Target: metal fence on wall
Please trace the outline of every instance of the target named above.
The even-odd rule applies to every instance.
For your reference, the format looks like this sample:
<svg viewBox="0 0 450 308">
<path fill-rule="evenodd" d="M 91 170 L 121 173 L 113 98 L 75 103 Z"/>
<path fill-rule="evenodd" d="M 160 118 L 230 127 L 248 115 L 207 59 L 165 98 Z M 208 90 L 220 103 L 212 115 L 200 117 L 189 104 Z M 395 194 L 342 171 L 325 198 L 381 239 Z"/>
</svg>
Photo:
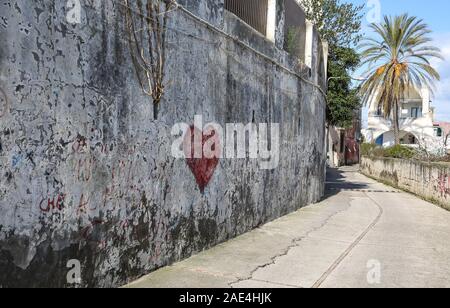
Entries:
<svg viewBox="0 0 450 308">
<path fill-rule="evenodd" d="M 304 59 L 305 53 L 305 46 L 306 18 L 305 14 L 303 10 L 295 0 L 285 0 L 285 8 L 286 12 L 285 17 L 285 49 L 294 55 L 301 59 Z"/>
<path fill-rule="evenodd" d="M 268 4 L 268 0 L 225 0 L 225 8 L 229 11 L 233 13 L 252 27 L 264 35 L 266 35 L 267 29 L 267 20 Z"/>
</svg>

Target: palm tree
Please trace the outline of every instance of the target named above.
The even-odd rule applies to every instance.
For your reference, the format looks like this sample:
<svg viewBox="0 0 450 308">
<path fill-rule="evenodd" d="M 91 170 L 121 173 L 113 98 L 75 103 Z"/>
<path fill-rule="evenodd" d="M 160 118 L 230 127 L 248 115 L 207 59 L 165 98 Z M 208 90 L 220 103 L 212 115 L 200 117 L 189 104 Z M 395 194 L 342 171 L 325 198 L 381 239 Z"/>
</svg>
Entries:
<svg viewBox="0 0 450 308">
<path fill-rule="evenodd" d="M 440 75 L 430 64 L 430 58 L 442 58 L 439 49 L 428 45 L 431 41 L 429 27 L 422 20 L 406 15 L 391 17 L 384 16 L 384 22 L 369 26 L 375 31 L 376 37 L 364 39 L 360 47 L 362 51 L 362 64 L 368 64 L 369 68 L 367 72 L 368 79 L 362 84 L 360 89 L 363 103 L 367 104 L 372 98 L 383 113 L 384 117 L 392 119 L 396 145 L 400 144 L 399 135 L 399 114 L 400 102 L 405 96 L 409 89 L 419 89 L 426 87 L 433 93 L 433 82 L 440 79 Z"/>
</svg>

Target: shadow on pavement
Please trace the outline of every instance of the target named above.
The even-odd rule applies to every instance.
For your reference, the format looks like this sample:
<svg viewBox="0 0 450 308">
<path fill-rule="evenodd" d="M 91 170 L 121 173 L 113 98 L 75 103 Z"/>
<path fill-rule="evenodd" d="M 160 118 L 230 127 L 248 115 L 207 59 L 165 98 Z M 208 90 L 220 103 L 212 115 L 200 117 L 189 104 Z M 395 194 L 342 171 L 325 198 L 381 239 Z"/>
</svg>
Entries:
<svg viewBox="0 0 450 308">
<path fill-rule="evenodd" d="M 368 184 L 362 183 L 354 183 L 349 181 L 345 176 L 346 173 L 354 172 L 358 171 L 345 171 L 340 169 L 334 168 L 328 168 L 327 171 L 326 181 L 325 192 L 323 199 L 324 200 L 339 193 L 340 191 L 345 190 L 363 190 L 369 188 Z"/>
</svg>

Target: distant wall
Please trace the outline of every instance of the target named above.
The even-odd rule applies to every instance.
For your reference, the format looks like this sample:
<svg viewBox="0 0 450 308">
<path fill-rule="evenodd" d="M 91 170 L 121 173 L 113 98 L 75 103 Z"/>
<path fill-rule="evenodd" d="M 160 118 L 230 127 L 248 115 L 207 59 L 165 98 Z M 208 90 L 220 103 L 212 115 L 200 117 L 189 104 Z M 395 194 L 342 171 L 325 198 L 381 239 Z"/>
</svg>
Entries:
<svg viewBox="0 0 450 308">
<path fill-rule="evenodd" d="M 387 158 L 374 158 L 362 157 L 361 170 L 364 174 L 387 183 L 391 185 L 415 194 L 423 198 L 438 204 L 450 211 L 450 164 L 444 163 L 428 163 L 411 160 L 407 160 Z"/>
<path fill-rule="evenodd" d="M 172 263 L 245 232 L 320 199 L 324 190 L 325 158 L 325 101 L 322 93 L 310 83 L 319 77 L 319 37 L 313 36 L 314 66 L 307 67 L 225 10 L 222 1 L 180 1 L 193 13 L 236 38 L 231 39 L 178 10 L 171 12 L 167 37 L 167 62 L 165 70 L 165 92 L 156 117 L 151 99 L 143 94 L 137 80 L 124 30 L 123 8 L 114 1 L 83 0 L 81 24 L 67 23 L 65 1 L 0 0 L 0 152 L 0 287 L 23 286 L 70 286 L 66 281 L 68 260 L 80 260 L 82 286 L 119 286 L 155 269 Z M 178 122 L 194 123 L 194 115 L 202 115 L 205 123 L 280 123 L 281 144 L 279 167 L 272 170 L 261 170 L 258 161 L 248 159 L 220 159 L 206 190 L 201 192 L 186 161 L 171 156 L 171 127 Z M 308 83 L 297 76 L 309 78 Z"/>
</svg>

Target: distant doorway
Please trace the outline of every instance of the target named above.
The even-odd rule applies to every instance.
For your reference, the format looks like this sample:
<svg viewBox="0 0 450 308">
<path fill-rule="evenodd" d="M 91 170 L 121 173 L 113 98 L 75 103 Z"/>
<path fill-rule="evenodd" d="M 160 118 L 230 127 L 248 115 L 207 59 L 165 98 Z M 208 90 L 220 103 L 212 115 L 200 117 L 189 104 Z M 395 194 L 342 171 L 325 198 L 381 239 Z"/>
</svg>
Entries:
<svg viewBox="0 0 450 308">
<path fill-rule="evenodd" d="M 414 135 L 410 133 L 406 133 L 406 134 L 402 136 L 400 140 L 400 144 L 405 145 L 414 145 L 418 144 L 418 140 L 417 139 Z"/>
<path fill-rule="evenodd" d="M 381 147 L 390 147 L 395 145 L 395 136 L 393 131 L 389 131 L 381 135 L 375 140 L 375 144 Z M 399 135 L 400 139 L 400 144 L 403 145 L 418 145 L 419 141 L 417 137 L 412 133 L 404 131 L 400 131 Z"/>
<path fill-rule="evenodd" d="M 379 146 L 383 146 L 384 142 L 384 134 L 381 135 L 376 139 L 375 144 Z"/>
</svg>

